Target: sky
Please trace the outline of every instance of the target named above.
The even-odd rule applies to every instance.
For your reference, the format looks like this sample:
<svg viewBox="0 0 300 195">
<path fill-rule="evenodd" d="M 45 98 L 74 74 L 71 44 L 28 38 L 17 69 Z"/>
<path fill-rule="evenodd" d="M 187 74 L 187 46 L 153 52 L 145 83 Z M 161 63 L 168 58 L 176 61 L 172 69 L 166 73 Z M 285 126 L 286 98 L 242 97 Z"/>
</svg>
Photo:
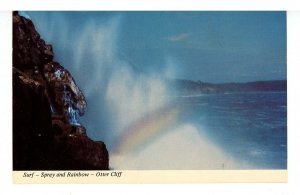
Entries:
<svg viewBox="0 0 300 195">
<path fill-rule="evenodd" d="M 201 80 L 211 82 L 240 82 L 256 80 L 286 79 L 286 19 L 285 12 L 153 12 L 142 12 L 140 13 L 129 13 L 125 14 L 123 26 L 123 32 L 121 36 L 121 47 L 125 54 L 140 68 L 150 72 L 160 68 L 163 71 L 167 71 L 167 76 L 195 80 Z M 167 69 L 170 63 L 175 64 L 176 72 L 169 72 L 160 66 L 167 63 Z"/>
<path fill-rule="evenodd" d="M 183 108 L 172 105 L 174 96 L 167 84 L 165 78 L 175 78 L 197 80 L 216 83 L 231 82 L 242 82 L 263 80 L 286 79 L 286 12 L 27 12 L 21 14 L 31 18 L 42 38 L 54 47 L 54 59 L 70 71 L 78 86 L 83 92 L 87 101 L 86 114 L 78 120 L 88 129 L 87 133 L 92 139 L 104 141 L 109 151 L 114 153 L 110 157 L 116 157 L 114 162 L 119 162 L 119 156 L 126 155 L 137 149 L 145 150 L 150 142 L 156 146 L 150 152 L 156 154 L 157 143 L 166 143 L 166 141 L 159 142 L 158 138 L 163 136 L 178 127 L 186 135 L 186 128 L 191 131 L 184 141 L 195 137 L 194 130 L 201 132 L 201 127 L 188 120 L 186 125 L 179 117 L 187 111 Z M 183 139 L 180 131 L 167 139 L 172 143 L 177 139 Z M 130 149 L 119 152 L 118 148 Z M 150 162 L 144 158 L 139 162 Z M 129 157 L 135 162 L 139 159 Z M 202 155 L 192 155 L 200 158 Z M 184 151 L 191 151 L 185 147 Z"/>
<path fill-rule="evenodd" d="M 92 21 L 100 25 L 109 21 L 113 18 L 118 18 L 118 29 L 116 32 L 114 51 L 117 55 L 124 59 L 141 71 L 151 75 L 159 75 L 163 77 L 196 80 L 200 80 L 206 82 L 221 83 L 228 82 L 244 82 L 260 80 L 269 80 L 286 79 L 287 60 L 286 57 L 286 12 L 273 12 L 269 11 L 263 12 L 232 12 L 228 11 L 218 12 L 198 12 L 194 11 L 182 12 L 126 12 L 60 12 L 61 17 L 74 27 L 74 31 L 87 21 Z M 32 19 L 57 14 L 57 12 L 30 12 Z"/>
</svg>

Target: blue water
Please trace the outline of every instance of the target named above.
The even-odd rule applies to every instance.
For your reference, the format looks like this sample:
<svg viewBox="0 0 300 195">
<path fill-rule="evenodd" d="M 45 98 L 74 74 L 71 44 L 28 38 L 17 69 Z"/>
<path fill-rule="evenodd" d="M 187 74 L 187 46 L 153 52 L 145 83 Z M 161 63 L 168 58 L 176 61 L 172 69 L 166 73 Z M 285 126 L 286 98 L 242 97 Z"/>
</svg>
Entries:
<svg viewBox="0 0 300 195">
<path fill-rule="evenodd" d="M 183 96 L 177 98 L 178 103 L 184 105 L 184 110 L 181 119 L 194 124 L 200 128 L 212 141 L 233 157 L 246 163 L 257 169 L 287 169 L 287 96 L 286 92 L 255 92 L 251 93 L 247 93 L 215 94 L 196 96 Z"/>
</svg>

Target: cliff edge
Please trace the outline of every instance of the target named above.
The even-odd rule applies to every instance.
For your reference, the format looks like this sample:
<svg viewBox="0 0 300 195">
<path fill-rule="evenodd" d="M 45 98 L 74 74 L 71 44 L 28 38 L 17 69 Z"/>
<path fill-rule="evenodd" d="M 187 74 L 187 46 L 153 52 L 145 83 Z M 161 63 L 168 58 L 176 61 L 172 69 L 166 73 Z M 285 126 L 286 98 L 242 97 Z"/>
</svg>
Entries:
<svg viewBox="0 0 300 195">
<path fill-rule="evenodd" d="M 70 72 L 57 62 L 53 61 L 54 52 L 51 45 L 45 43 L 36 30 L 31 20 L 22 16 L 17 12 L 13 12 L 13 170 L 107 170 L 109 167 L 109 157 L 108 152 L 104 143 L 100 141 L 94 141 L 89 138 L 86 133 L 86 129 L 78 122 L 78 117 L 84 114 L 87 104 L 84 95 L 77 85 Z"/>
</svg>

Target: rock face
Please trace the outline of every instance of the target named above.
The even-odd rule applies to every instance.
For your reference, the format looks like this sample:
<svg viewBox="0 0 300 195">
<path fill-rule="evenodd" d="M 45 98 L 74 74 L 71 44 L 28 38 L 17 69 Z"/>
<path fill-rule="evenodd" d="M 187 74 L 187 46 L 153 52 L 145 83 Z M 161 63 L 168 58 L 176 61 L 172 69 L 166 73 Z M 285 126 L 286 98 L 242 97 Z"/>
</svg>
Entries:
<svg viewBox="0 0 300 195">
<path fill-rule="evenodd" d="M 19 15 L 18 12 L 13 12 L 13 170 L 85 170 L 108 169 L 109 165 L 109 161 L 108 152 L 104 143 L 100 141 L 94 141 L 89 138 L 86 133 L 86 129 L 78 123 L 78 117 L 84 114 L 87 105 L 83 94 L 76 84 L 70 73 L 62 66 L 57 62 L 52 61 L 54 54 L 51 45 L 47 45 L 36 30 L 32 21 Z"/>
</svg>

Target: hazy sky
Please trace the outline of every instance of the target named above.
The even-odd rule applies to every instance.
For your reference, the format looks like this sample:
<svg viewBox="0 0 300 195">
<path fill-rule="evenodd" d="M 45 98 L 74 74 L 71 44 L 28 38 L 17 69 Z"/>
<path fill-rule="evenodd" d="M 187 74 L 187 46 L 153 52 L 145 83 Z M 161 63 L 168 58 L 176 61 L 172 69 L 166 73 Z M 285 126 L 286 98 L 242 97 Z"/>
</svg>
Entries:
<svg viewBox="0 0 300 195">
<path fill-rule="evenodd" d="M 214 137 L 213 129 L 218 127 L 205 127 L 210 122 L 205 120 L 206 108 L 204 111 L 197 105 L 197 113 L 190 109 L 190 98 L 183 98 L 183 103 L 175 95 L 161 77 L 180 78 L 210 82 L 239 82 L 259 80 L 286 79 L 286 12 L 29 12 L 23 15 L 31 18 L 42 38 L 48 43 L 53 44 L 55 59 L 70 71 L 77 84 L 84 94 L 87 102 L 86 114 L 78 121 L 86 127 L 87 133 L 92 139 L 104 141 L 110 153 L 110 167 L 118 169 L 156 169 L 217 168 L 226 161 L 226 167 L 235 167 L 236 162 L 230 162 L 226 147 L 220 148 L 221 144 L 216 137 L 215 141 L 208 136 Z M 197 104 L 203 100 L 197 96 Z M 188 164 L 185 159 L 193 159 Z M 202 158 L 208 154 L 211 158 Z M 174 142 L 179 143 L 174 148 Z M 199 122 L 199 113 L 201 118 Z"/>
<path fill-rule="evenodd" d="M 118 31 L 118 35 L 116 35 L 116 53 L 141 70 L 150 74 L 156 74 L 169 77 L 196 80 L 200 80 L 208 82 L 240 82 L 260 80 L 286 79 L 286 12 L 266 12 L 70 12 L 60 13 L 60 16 L 66 21 L 74 26 L 74 32 L 81 24 L 92 20 L 99 24 L 104 23 L 115 17 L 119 18 Z M 37 13 L 28 13 L 33 19 L 47 15 L 55 15 L 56 12 L 48 13 L 41 12 Z"/>
</svg>

